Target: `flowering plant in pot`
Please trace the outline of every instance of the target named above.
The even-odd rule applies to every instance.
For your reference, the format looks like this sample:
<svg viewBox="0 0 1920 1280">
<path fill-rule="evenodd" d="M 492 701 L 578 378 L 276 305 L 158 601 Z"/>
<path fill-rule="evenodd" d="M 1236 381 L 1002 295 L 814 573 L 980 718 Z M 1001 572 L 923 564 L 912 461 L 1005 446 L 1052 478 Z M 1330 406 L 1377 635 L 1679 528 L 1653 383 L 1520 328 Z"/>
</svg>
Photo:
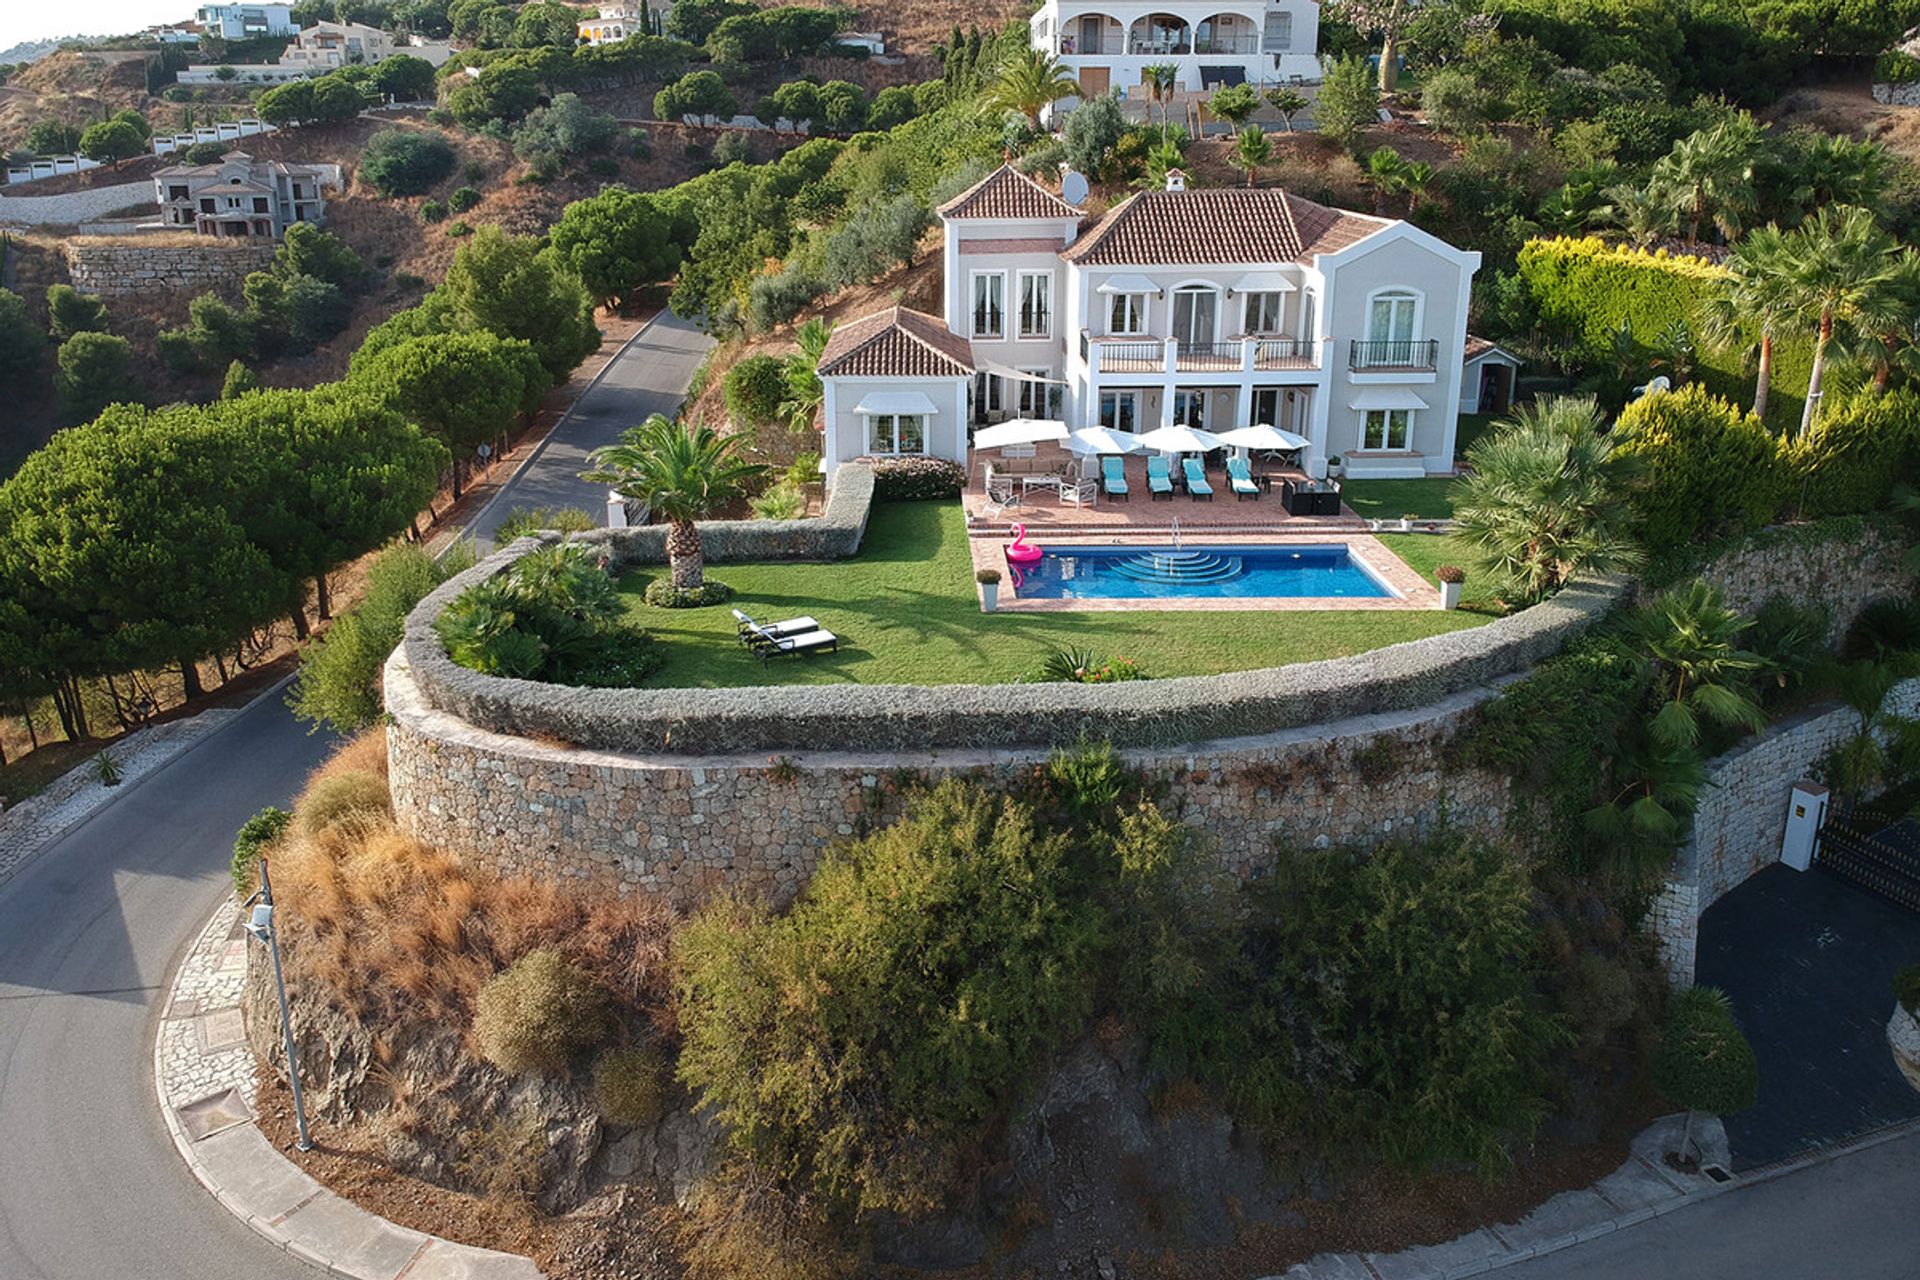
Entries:
<svg viewBox="0 0 1920 1280">
<path fill-rule="evenodd" d="M 998 569 L 984 568 L 976 571 L 976 578 L 982 611 L 992 612 L 997 610 L 999 587 L 1002 576 Z"/>
<path fill-rule="evenodd" d="M 1418 518 L 1417 513 L 1402 513 L 1399 524 L 1399 532 L 1412 532 Z"/>
<path fill-rule="evenodd" d="M 1436 568 L 1435 575 L 1440 584 L 1441 608 L 1448 610 L 1456 609 L 1459 605 L 1465 573 L 1460 567 L 1452 565 L 1443 565 Z"/>
</svg>

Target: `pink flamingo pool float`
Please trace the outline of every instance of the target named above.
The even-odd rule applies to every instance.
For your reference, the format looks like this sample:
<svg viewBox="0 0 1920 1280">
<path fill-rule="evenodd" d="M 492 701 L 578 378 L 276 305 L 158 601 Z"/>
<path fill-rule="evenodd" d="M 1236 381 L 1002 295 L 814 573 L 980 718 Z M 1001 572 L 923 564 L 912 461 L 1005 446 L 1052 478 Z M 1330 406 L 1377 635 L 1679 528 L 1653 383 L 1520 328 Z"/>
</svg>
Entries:
<svg viewBox="0 0 1920 1280">
<path fill-rule="evenodd" d="M 1014 528 L 1015 538 L 1006 548 L 1005 555 L 1011 565 L 1029 565 L 1037 563 L 1042 559 L 1043 553 L 1040 548 L 1032 546 L 1025 541 L 1026 531 L 1024 524 L 1016 524 Z"/>
</svg>

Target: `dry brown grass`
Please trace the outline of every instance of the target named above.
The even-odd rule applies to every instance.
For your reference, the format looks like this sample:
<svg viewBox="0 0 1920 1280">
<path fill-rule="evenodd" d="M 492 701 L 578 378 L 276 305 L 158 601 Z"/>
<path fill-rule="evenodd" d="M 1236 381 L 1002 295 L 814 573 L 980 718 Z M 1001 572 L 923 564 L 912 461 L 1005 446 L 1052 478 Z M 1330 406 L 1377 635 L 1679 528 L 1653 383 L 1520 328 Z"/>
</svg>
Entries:
<svg viewBox="0 0 1920 1280">
<path fill-rule="evenodd" d="M 501 878 L 401 833 L 385 815 L 376 820 L 341 824 L 291 836 L 272 860 L 276 895 L 282 904 L 287 961 L 304 981 L 322 983 L 342 1002 L 373 1021 L 391 1024 L 432 1021 L 467 1027 L 480 987 L 492 976 L 534 949 L 555 948 L 662 1033 L 672 1033 L 667 953 L 675 914 L 666 906 L 636 895 L 621 901 L 588 898 L 527 877 Z M 315 775 L 316 780 L 379 767 L 384 742 L 376 732 L 350 742 Z"/>
</svg>

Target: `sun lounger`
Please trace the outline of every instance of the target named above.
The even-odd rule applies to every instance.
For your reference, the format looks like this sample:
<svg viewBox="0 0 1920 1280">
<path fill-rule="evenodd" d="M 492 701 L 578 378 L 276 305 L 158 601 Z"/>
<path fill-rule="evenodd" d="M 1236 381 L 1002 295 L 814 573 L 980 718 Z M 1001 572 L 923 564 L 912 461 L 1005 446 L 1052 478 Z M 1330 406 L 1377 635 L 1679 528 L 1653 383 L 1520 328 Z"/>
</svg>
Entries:
<svg viewBox="0 0 1920 1280">
<path fill-rule="evenodd" d="M 750 643 L 758 632 L 778 637 L 785 637 L 803 634 L 821 629 L 819 623 L 810 616 L 803 616 L 763 626 L 739 609 L 730 610 L 737 621 L 737 636 L 742 644 Z"/>
<path fill-rule="evenodd" d="M 1109 497 L 1124 498 L 1129 497 L 1129 486 L 1124 474 L 1124 464 L 1121 458 L 1114 456 L 1106 456 L 1101 459 L 1102 479 L 1102 488 Z"/>
<path fill-rule="evenodd" d="M 1163 494 L 1171 499 L 1173 491 L 1169 459 L 1162 457 L 1155 457 L 1147 459 L 1147 475 L 1151 497 L 1157 497 Z"/>
<path fill-rule="evenodd" d="M 1243 458 L 1231 458 L 1227 464 L 1227 473 L 1234 493 L 1239 500 L 1243 500 L 1249 496 L 1258 499 L 1260 491 L 1258 485 L 1252 478 L 1248 460 Z"/>
<path fill-rule="evenodd" d="M 751 642 L 753 650 L 764 664 L 777 656 L 793 656 L 820 651 L 837 652 L 838 637 L 821 627 L 802 633 L 784 636 L 776 635 L 766 629 L 755 627 Z"/>
<path fill-rule="evenodd" d="M 1210 501 L 1213 496 L 1213 491 L 1205 476 L 1204 467 L 1199 458 L 1185 458 L 1183 462 L 1183 473 L 1187 490 L 1191 499 L 1197 500 L 1203 497 Z"/>
</svg>

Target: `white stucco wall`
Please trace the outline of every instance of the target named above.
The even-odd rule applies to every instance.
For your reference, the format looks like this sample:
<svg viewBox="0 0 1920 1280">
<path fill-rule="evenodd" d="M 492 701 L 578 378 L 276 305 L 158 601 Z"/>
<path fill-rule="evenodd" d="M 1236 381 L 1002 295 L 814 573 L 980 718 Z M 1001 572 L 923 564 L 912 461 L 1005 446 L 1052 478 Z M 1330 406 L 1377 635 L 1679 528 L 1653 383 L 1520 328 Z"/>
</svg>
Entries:
<svg viewBox="0 0 1920 1280">
<path fill-rule="evenodd" d="M 823 379 L 823 467 L 830 473 L 835 465 L 867 454 L 866 420 L 854 410 L 871 393 L 918 392 L 927 396 L 937 407 L 926 428 L 926 454 L 965 464 L 967 460 L 966 438 L 968 378 L 939 378 L 935 379 L 827 377 Z"/>
</svg>

